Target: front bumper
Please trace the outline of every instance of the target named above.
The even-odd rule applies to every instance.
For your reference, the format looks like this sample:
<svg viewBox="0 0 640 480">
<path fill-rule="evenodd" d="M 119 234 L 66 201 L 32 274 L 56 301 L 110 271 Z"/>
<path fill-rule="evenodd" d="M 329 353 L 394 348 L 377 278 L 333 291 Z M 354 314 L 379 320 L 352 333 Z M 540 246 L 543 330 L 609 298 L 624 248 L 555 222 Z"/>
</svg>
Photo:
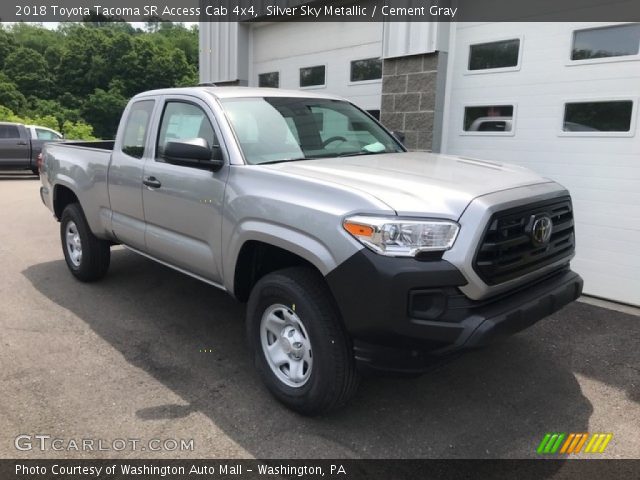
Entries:
<svg viewBox="0 0 640 480">
<path fill-rule="evenodd" d="M 526 328 L 578 298 L 581 294 L 583 282 L 580 276 L 565 266 L 517 289 L 483 300 L 472 300 L 462 294 L 458 288 L 467 282 L 457 269 L 444 260 L 420 261 L 409 259 L 383 257 L 363 249 L 327 276 L 327 280 L 336 299 L 347 329 L 354 341 L 355 358 L 361 368 L 381 371 L 418 372 L 426 370 L 446 356 L 467 349 L 481 347 Z"/>
</svg>

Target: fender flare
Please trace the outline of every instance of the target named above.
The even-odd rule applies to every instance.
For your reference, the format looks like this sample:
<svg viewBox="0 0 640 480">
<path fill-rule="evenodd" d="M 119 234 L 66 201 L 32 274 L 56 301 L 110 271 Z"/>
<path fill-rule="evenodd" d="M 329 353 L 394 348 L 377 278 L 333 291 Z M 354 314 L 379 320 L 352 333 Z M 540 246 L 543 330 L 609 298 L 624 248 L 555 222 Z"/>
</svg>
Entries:
<svg viewBox="0 0 640 480">
<path fill-rule="evenodd" d="M 235 229 L 228 241 L 229 248 L 224 256 L 224 261 L 223 269 L 226 289 L 233 294 L 235 279 L 236 267 L 240 252 L 245 244 L 250 241 L 257 241 L 277 247 L 290 252 L 304 259 L 316 267 L 324 277 L 340 263 L 323 243 L 306 233 L 288 226 L 270 223 L 254 219 L 240 223 Z"/>
</svg>

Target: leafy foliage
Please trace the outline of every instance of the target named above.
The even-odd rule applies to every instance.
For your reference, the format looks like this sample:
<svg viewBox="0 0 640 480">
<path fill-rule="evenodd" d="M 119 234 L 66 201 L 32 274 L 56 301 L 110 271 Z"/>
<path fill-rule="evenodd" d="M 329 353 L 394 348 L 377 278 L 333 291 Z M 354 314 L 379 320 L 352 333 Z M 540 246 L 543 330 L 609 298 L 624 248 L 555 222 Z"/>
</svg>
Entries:
<svg viewBox="0 0 640 480">
<path fill-rule="evenodd" d="M 102 138 L 108 138 L 117 128 L 121 114 L 127 103 L 127 99 L 122 95 L 121 90 L 118 86 L 112 86 L 108 91 L 98 88 L 88 98 L 82 108 L 82 116 L 91 124 L 96 126 L 95 131 L 98 136 Z"/>
<path fill-rule="evenodd" d="M 63 123 L 61 128 L 58 120 L 54 115 L 21 116 L 16 114 L 10 109 L 0 104 L 0 121 L 5 121 L 21 123 L 29 125 L 35 125 L 47 127 L 60 131 L 64 134 L 67 139 L 86 140 L 94 140 L 97 138 L 93 134 L 93 127 L 81 121 L 75 122 L 67 120 Z"/>
<path fill-rule="evenodd" d="M 35 50 L 25 47 L 19 47 L 10 53 L 5 59 L 4 72 L 6 76 L 14 82 L 22 94 L 26 96 L 33 95 L 45 98 L 49 97 L 50 93 L 51 80 L 47 63 L 43 56 Z"/>
<path fill-rule="evenodd" d="M 40 25 L 17 23 L 8 27 L 0 25 L 0 119 L 6 119 L 8 111 L 19 118 L 29 119 L 29 124 L 41 119 L 39 124 L 62 131 L 68 137 L 85 139 L 94 135 L 100 138 L 113 138 L 123 109 L 131 96 L 149 89 L 197 84 L 198 36 L 197 27 L 188 28 L 171 22 L 149 22 L 145 31 L 114 18 L 95 18 L 94 22 L 60 24 L 56 30 L 49 30 Z"/>
<path fill-rule="evenodd" d="M 19 91 L 17 86 L 4 74 L 0 72 L 0 106 L 3 106 L 11 110 L 19 112 L 23 111 L 27 104 L 25 96 Z"/>
<path fill-rule="evenodd" d="M 67 139 L 95 140 L 97 138 L 93 136 L 93 128 L 89 125 L 82 122 L 76 122 L 76 123 L 66 120 L 63 125 L 62 131 Z"/>
</svg>

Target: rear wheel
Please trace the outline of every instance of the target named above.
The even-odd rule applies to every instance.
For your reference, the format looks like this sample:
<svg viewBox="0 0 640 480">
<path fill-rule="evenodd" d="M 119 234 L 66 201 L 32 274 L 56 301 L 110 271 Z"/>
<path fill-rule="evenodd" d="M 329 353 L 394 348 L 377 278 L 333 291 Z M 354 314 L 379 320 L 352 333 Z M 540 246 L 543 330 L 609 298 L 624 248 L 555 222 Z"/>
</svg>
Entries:
<svg viewBox="0 0 640 480">
<path fill-rule="evenodd" d="M 109 242 L 99 239 L 91 232 L 83 212 L 78 203 L 67 205 L 62 214 L 60 224 L 60 232 L 62 245 L 66 263 L 72 274 L 81 281 L 90 282 L 102 278 L 107 272 L 110 261 L 110 246 Z"/>
<path fill-rule="evenodd" d="M 247 311 L 247 332 L 257 368 L 264 382 L 273 395 L 288 407 L 301 413 L 311 415 L 320 413 L 342 406 L 353 396 L 357 388 L 358 380 L 351 343 L 343 327 L 335 308 L 329 291 L 322 277 L 312 269 L 296 267 L 274 272 L 262 278 L 252 290 Z"/>
</svg>

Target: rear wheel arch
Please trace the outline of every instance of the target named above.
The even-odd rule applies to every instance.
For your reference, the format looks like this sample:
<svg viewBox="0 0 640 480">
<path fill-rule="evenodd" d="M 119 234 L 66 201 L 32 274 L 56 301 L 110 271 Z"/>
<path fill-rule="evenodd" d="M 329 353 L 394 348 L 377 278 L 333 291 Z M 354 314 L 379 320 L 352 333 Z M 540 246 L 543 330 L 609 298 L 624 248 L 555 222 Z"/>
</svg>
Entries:
<svg viewBox="0 0 640 480">
<path fill-rule="evenodd" d="M 53 193 L 53 199 L 54 213 L 57 219 L 60 220 L 63 212 L 66 207 L 71 204 L 76 203 L 80 204 L 79 200 L 76 194 L 67 186 L 58 184 L 54 186 Z"/>
</svg>

